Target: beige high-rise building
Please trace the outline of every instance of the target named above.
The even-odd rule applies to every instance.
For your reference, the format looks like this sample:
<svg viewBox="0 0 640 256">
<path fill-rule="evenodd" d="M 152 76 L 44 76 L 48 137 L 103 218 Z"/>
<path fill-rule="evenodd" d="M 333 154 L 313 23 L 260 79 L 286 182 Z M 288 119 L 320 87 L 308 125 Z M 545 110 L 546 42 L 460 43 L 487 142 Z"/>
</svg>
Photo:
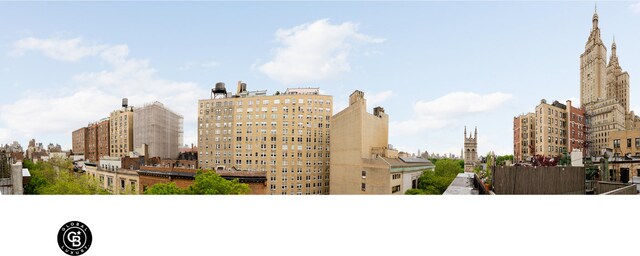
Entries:
<svg viewBox="0 0 640 256">
<path fill-rule="evenodd" d="M 612 45 L 612 52 L 608 65 L 606 61 L 607 54 L 605 46 L 600 36 L 600 30 L 598 26 L 598 16 L 595 12 L 592 19 L 592 29 L 586 44 L 584 53 L 580 56 L 581 67 L 580 80 L 581 104 L 586 112 L 588 131 L 587 142 L 589 149 L 588 155 L 595 156 L 600 156 L 604 150 L 610 146 L 612 132 L 624 130 L 626 126 L 632 125 L 639 118 L 630 112 L 629 89 L 629 74 L 621 69 L 617 55 L 615 39 Z"/>
<path fill-rule="evenodd" d="M 331 172 L 330 182 L 331 194 L 403 194 L 411 188 L 417 188 L 420 175 L 426 170 L 433 170 L 434 166 L 426 159 L 398 157 L 398 151 L 389 148 L 388 139 L 388 116 L 381 107 L 375 107 L 372 115 L 366 111 L 366 102 L 363 91 L 356 91 L 349 96 L 349 106 L 331 118 L 331 156 L 330 160 Z"/>
<path fill-rule="evenodd" d="M 283 93 L 277 92 L 273 95 L 267 95 L 266 91 L 246 91 L 246 83 L 238 82 L 237 94 L 227 93 L 224 83 L 217 83 L 211 94 L 211 98 L 199 100 L 198 115 L 198 166 L 203 169 L 229 170 L 233 168 L 244 171 L 266 171 L 269 194 L 305 195 L 318 194 L 329 194 L 329 131 L 332 112 L 332 96 L 319 94 L 319 88 L 289 88 Z"/>
<path fill-rule="evenodd" d="M 614 39 L 612 46 L 612 52 L 607 69 L 607 98 L 612 99 L 616 99 L 622 106 L 626 114 L 630 111 L 629 102 L 629 74 L 625 71 L 623 71 L 619 63 L 616 50 L 618 50 Z"/>
<path fill-rule="evenodd" d="M 594 13 L 592 21 L 592 28 L 589 37 L 585 46 L 585 51 L 580 56 L 580 101 L 583 106 L 596 101 L 606 98 L 607 89 L 606 88 L 606 48 L 600 37 L 600 30 L 598 26 L 598 17 L 597 13 Z"/>
<path fill-rule="evenodd" d="M 124 98 L 121 109 L 111 112 L 109 119 L 110 121 L 110 137 L 111 141 L 110 146 L 110 156 L 121 158 L 127 156 L 129 152 L 133 151 L 134 146 L 133 135 L 133 107 L 128 106 L 128 99 Z"/>
<path fill-rule="evenodd" d="M 608 148 L 610 143 L 611 138 L 610 137 L 612 132 L 625 130 L 626 120 L 625 122 L 626 115 L 623 106 L 615 99 L 607 99 L 588 104 L 585 109 L 588 116 L 588 123 L 589 127 L 588 131 L 589 149 L 589 155 L 594 156 L 601 156 L 604 149 Z"/>
<path fill-rule="evenodd" d="M 143 107 L 134 109 L 133 116 L 133 141 L 135 146 L 139 147 L 143 144 L 148 145 L 147 158 L 158 157 L 162 159 L 177 159 L 179 152 L 179 148 L 183 143 L 183 117 L 168 109 L 160 102 L 153 103 L 144 105 Z"/>
</svg>

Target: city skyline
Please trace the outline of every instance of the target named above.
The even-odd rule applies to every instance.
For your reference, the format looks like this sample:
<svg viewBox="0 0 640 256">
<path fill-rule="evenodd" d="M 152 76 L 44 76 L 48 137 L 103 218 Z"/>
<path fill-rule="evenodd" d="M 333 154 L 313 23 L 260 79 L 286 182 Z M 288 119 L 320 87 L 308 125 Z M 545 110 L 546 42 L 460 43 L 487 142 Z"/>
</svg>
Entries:
<svg viewBox="0 0 640 256">
<path fill-rule="evenodd" d="M 478 127 L 478 151 L 481 156 L 492 150 L 501 155 L 514 153 L 511 137 L 513 117 L 526 112 L 543 98 L 549 101 L 570 99 L 579 106 L 579 56 L 587 39 L 594 7 L 591 2 L 537 2 L 519 3 L 505 2 L 475 3 L 463 2 L 370 3 L 213 3 L 1 3 L 0 13 L 6 21 L 0 29 L 0 84 L 9 91 L 0 97 L 0 143 L 5 144 L 16 140 L 24 145 L 32 138 L 45 143 L 59 143 L 66 149 L 71 148 L 71 132 L 107 116 L 120 105 L 121 98 L 129 98 L 130 105 L 138 107 L 158 100 L 185 117 L 184 144 L 196 144 L 197 100 L 209 98 L 209 90 L 219 81 L 232 85 L 241 79 L 250 89 L 267 89 L 269 95 L 290 87 L 320 87 L 323 93 L 334 97 L 334 114 L 346 107 L 350 92 L 356 89 L 363 90 L 371 113 L 373 107 L 380 105 L 390 114 L 389 143 L 399 150 L 412 153 L 422 151 L 459 154 L 463 146 L 463 126 Z M 609 49 L 615 34 L 620 62 L 632 77 L 640 71 L 640 62 L 633 56 L 640 56 L 640 37 L 633 28 L 640 26 L 640 3 L 605 2 L 597 4 L 604 44 Z M 631 110 L 640 111 L 640 99 L 631 78 Z M 269 13 L 259 13 L 262 4 L 271 8 Z"/>
</svg>

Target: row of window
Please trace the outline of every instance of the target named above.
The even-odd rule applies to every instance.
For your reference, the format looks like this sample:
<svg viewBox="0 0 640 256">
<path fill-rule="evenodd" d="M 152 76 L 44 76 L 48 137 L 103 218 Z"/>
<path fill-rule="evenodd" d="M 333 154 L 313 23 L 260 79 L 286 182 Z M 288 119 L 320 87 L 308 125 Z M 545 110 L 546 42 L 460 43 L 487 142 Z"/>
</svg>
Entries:
<svg viewBox="0 0 640 256">
<path fill-rule="evenodd" d="M 613 140 L 614 148 L 620 148 L 620 139 L 615 139 Z M 626 146 L 627 148 L 631 148 L 632 146 L 632 140 L 631 138 L 627 138 L 626 141 Z M 635 138 L 635 148 L 640 148 L 640 138 Z"/>
<path fill-rule="evenodd" d="M 257 100 L 259 99 L 253 100 L 249 99 L 247 100 L 239 101 L 235 101 L 235 105 L 239 106 L 246 105 L 260 105 L 261 102 L 263 106 L 270 104 L 270 100 Z M 215 107 L 230 106 L 234 106 L 234 101 L 227 101 L 221 102 L 219 101 L 214 103 L 216 104 L 210 103 L 205 104 L 201 102 L 200 104 L 200 108 L 206 107 L 207 108 L 215 106 Z M 306 102 L 308 104 L 318 104 L 320 105 L 325 104 L 329 105 L 332 102 L 329 100 L 307 99 Z M 284 104 L 288 104 L 292 103 L 304 104 L 305 100 L 301 98 L 296 99 L 286 98 L 284 100 Z M 278 99 L 274 99 L 272 104 L 280 104 L 282 100 Z"/>
</svg>

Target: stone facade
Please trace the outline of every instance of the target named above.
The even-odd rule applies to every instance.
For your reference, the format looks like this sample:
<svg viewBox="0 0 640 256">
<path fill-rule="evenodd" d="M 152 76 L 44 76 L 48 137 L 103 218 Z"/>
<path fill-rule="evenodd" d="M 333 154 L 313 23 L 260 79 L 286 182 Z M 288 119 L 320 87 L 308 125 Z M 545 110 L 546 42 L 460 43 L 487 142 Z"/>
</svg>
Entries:
<svg viewBox="0 0 640 256">
<path fill-rule="evenodd" d="M 580 55 L 580 82 L 581 104 L 586 113 L 587 118 L 588 134 L 587 138 L 589 150 L 588 155 L 593 156 L 600 156 L 612 142 L 610 137 L 612 132 L 624 130 L 627 126 L 639 118 L 630 112 L 629 87 L 629 74 L 621 68 L 616 51 L 617 47 L 614 39 L 611 48 L 611 55 L 607 65 L 607 50 L 601 38 L 598 25 L 599 17 L 595 12 L 592 19 L 592 29 L 586 44 L 584 53 Z"/>
<path fill-rule="evenodd" d="M 346 194 L 353 195 L 376 194 L 404 194 L 408 189 L 417 188 L 417 180 L 424 170 L 432 170 L 434 166 L 426 159 L 408 159 L 399 158 L 397 151 L 389 148 L 388 139 L 388 116 L 381 107 L 375 107 L 372 115 L 366 111 L 366 102 L 363 91 L 355 91 L 349 98 L 350 105 L 346 108 L 331 118 L 331 154 L 330 163 L 331 173 L 330 182 L 331 194 Z"/>
<path fill-rule="evenodd" d="M 464 172 L 473 172 L 475 166 L 479 163 L 478 159 L 477 144 L 477 127 L 475 128 L 473 136 L 470 133 L 468 138 L 467 136 L 467 131 L 465 125 L 464 136 Z"/>
<path fill-rule="evenodd" d="M 111 112 L 109 118 L 111 127 L 110 130 L 110 156 L 115 157 L 123 157 L 125 156 L 134 149 L 133 133 L 133 108 L 123 102 L 123 106 L 121 109 Z"/>
<path fill-rule="evenodd" d="M 199 100 L 198 113 L 198 166 L 203 169 L 227 170 L 233 168 L 244 171 L 262 171 L 267 173 L 269 194 L 301 195 L 306 194 L 329 194 L 329 136 L 330 118 L 332 114 L 332 96 L 319 94 L 319 88 L 289 88 L 286 92 L 268 96 L 265 91 L 247 91 L 244 83 L 238 81 L 238 89 L 235 95 L 226 92 L 225 84 L 219 83 L 212 92 L 212 98 Z"/>
<path fill-rule="evenodd" d="M 606 99 L 585 105 L 585 110 L 588 117 L 588 126 L 589 155 L 592 156 L 601 156 L 603 151 L 608 147 L 611 142 L 610 136 L 612 132 L 625 130 L 625 117 L 626 117 L 623 106 L 615 99 Z"/>
<path fill-rule="evenodd" d="M 115 195 L 122 194 L 141 194 L 139 177 L 137 172 L 132 170 L 118 168 L 115 166 L 102 163 L 102 165 L 90 164 L 86 164 L 86 174 L 97 180 L 101 186 Z"/>
<path fill-rule="evenodd" d="M 614 156 L 618 156 L 620 157 L 629 155 L 631 156 L 640 157 L 640 129 L 632 129 L 634 130 L 613 131 L 610 135 L 611 140 L 607 147 L 613 149 Z"/>
</svg>

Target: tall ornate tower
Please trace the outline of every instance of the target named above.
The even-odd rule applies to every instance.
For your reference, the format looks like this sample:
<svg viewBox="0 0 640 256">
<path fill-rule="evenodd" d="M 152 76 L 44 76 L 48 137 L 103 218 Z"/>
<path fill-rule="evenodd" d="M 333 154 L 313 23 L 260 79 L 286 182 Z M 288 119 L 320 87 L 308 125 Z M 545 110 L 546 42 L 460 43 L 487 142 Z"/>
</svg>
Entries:
<svg viewBox="0 0 640 256">
<path fill-rule="evenodd" d="M 590 35 L 586 43 L 584 53 L 580 55 L 580 102 L 582 106 L 587 104 L 607 97 L 606 84 L 606 48 L 602 42 L 598 25 L 598 15 L 595 11 L 592 20 L 592 27 Z"/>
<path fill-rule="evenodd" d="M 465 125 L 464 136 L 464 172 L 473 172 L 474 167 L 478 163 L 477 148 L 477 127 L 475 128 L 473 136 L 471 134 L 467 138 L 467 131 Z"/>
<path fill-rule="evenodd" d="M 612 98 L 617 100 L 622 105 L 626 114 L 630 111 L 629 102 L 629 74 L 625 71 L 623 71 L 619 63 L 616 51 L 617 48 L 614 37 L 611 48 L 612 50 L 611 56 L 606 70 L 607 78 L 607 98 L 611 99 Z"/>
</svg>

